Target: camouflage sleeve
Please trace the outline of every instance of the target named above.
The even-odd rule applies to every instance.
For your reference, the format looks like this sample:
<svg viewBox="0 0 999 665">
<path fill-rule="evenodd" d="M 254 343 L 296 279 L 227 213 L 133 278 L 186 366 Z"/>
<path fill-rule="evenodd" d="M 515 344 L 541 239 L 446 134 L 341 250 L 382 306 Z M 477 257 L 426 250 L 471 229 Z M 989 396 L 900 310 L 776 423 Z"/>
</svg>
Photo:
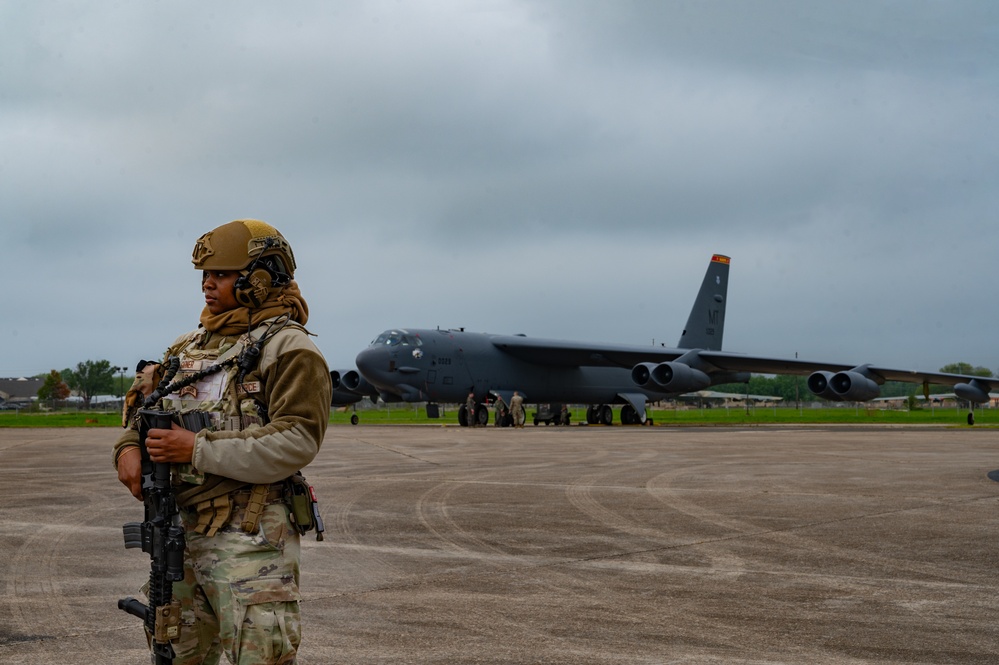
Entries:
<svg viewBox="0 0 999 665">
<path fill-rule="evenodd" d="M 120 456 L 127 448 L 133 447 L 138 448 L 139 444 L 139 434 L 137 430 L 133 429 L 127 429 L 119 438 L 115 444 L 113 451 L 113 466 L 117 470 L 117 463 Z"/>
<path fill-rule="evenodd" d="M 264 400 L 268 408 L 269 422 L 263 426 L 241 431 L 202 431 L 197 434 L 192 465 L 200 472 L 218 475 L 254 484 L 271 483 L 284 479 L 306 466 L 317 454 L 328 424 L 332 387 L 327 364 L 319 351 L 303 331 L 289 330 L 278 335 L 264 347 L 259 372 L 264 388 Z"/>
</svg>

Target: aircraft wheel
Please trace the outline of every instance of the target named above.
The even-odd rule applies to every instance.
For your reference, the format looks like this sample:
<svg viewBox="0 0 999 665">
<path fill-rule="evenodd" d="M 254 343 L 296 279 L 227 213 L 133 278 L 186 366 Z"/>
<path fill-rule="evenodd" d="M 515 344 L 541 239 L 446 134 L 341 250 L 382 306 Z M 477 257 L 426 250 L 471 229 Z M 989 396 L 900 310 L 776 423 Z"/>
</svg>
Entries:
<svg viewBox="0 0 999 665">
<path fill-rule="evenodd" d="M 621 410 L 621 423 L 631 425 L 639 423 L 639 418 L 636 410 L 629 404 L 625 404 Z"/>
<path fill-rule="evenodd" d="M 608 426 L 613 424 L 613 412 L 612 408 L 608 405 L 602 405 L 600 408 L 600 419 L 601 423 Z"/>
<path fill-rule="evenodd" d="M 474 416 L 479 426 L 487 426 L 489 418 L 489 413 L 487 408 L 483 405 L 477 403 Z"/>
<path fill-rule="evenodd" d="M 463 404 L 459 406 L 458 413 L 458 421 L 459 425 L 464 427 L 468 425 L 468 417 L 467 410 L 466 406 Z"/>
<path fill-rule="evenodd" d="M 359 422 L 359 418 L 357 414 L 352 414 L 351 418 L 350 419 L 351 424 L 356 426 Z"/>
<path fill-rule="evenodd" d="M 967 422 L 969 426 L 973 426 L 975 422 L 974 412 L 969 412 L 967 418 Z"/>
<path fill-rule="evenodd" d="M 596 424 L 597 418 L 596 420 L 595 407 L 592 405 L 588 405 L 586 411 L 586 421 L 588 425 Z"/>
</svg>

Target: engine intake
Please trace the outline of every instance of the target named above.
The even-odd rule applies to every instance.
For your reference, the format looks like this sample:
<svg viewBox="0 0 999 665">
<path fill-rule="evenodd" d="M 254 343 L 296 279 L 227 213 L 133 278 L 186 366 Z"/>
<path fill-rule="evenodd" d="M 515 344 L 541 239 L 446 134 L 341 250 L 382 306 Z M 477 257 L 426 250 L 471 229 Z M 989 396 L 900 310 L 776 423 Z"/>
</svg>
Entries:
<svg viewBox="0 0 999 665">
<path fill-rule="evenodd" d="M 651 379 L 651 374 L 656 365 L 652 363 L 640 363 L 633 368 L 632 373 L 632 378 L 635 384 L 643 387 L 647 385 Z"/>
<path fill-rule="evenodd" d="M 834 401 L 839 401 L 839 397 L 832 389 L 830 385 L 834 373 L 823 371 L 818 371 L 811 374 L 807 380 L 807 385 L 810 391 L 817 396 Z"/>
</svg>

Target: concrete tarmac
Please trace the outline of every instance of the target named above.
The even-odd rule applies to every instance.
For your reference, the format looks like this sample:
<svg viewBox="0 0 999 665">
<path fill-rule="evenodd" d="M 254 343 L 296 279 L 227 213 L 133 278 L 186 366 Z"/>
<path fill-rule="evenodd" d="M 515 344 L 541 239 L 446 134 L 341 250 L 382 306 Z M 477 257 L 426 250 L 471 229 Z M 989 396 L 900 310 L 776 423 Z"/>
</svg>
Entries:
<svg viewBox="0 0 999 665">
<path fill-rule="evenodd" d="M 519 429 L 360 426 L 331 426 L 319 456 L 305 473 L 319 491 L 327 528 L 327 541 L 303 540 L 304 641 L 298 663 L 614 663 L 991 664 L 999 662 L 999 481 L 998 432 L 984 429 L 815 427 L 799 428 L 530 427 Z M 122 546 L 121 524 L 141 518 L 141 506 L 118 483 L 109 461 L 114 429 L 0 430 L 0 663 L 40 665 L 77 663 L 148 664 L 139 620 L 117 609 L 117 599 L 135 593 L 148 575 L 148 556 Z"/>
</svg>

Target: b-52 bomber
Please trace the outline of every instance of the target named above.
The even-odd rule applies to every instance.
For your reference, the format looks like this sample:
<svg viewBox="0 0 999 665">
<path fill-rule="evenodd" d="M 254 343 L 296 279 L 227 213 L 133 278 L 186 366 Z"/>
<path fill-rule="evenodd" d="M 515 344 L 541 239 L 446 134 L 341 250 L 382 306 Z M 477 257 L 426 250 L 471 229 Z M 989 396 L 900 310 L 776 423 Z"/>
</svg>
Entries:
<svg viewBox="0 0 999 665">
<path fill-rule="evenodd" d="M 713 255 L 677 347 L 601 344 L 438 329 L 393 329 L 383 332 L 355 358 L 358 370 L 335 370 L 332 374 L 339 399 L 356 401 L 367 395 L 391 402 L 459 403 L 459 423 L 470 422 L 464 404 L 472 392 L 476 404 L 471 423 L 487 424 L 489 416 L 485 404 L 499 397 L 508 405 L 515 390 L 529 403 L 587 404 L 587 424 L 612 424 L 612 405 L 621 404 L 621 419 L 624 424 L 646 423 L 646 403 L 724 384 L 749 382 L 750 373 L 808 375 L 807 385 L 813 394 L 834 401 L 865 401 L 878 397 L 885 381 L 920 383 L 928 393 L 929 384 L 951 385 L 956 395 L 977 404 L 989 401 L 991 379 L 963 375 L 891 369 L 869 364 L 860 365 L 760 357 L 722 351 L 730 257 Z"/>
</svg>

